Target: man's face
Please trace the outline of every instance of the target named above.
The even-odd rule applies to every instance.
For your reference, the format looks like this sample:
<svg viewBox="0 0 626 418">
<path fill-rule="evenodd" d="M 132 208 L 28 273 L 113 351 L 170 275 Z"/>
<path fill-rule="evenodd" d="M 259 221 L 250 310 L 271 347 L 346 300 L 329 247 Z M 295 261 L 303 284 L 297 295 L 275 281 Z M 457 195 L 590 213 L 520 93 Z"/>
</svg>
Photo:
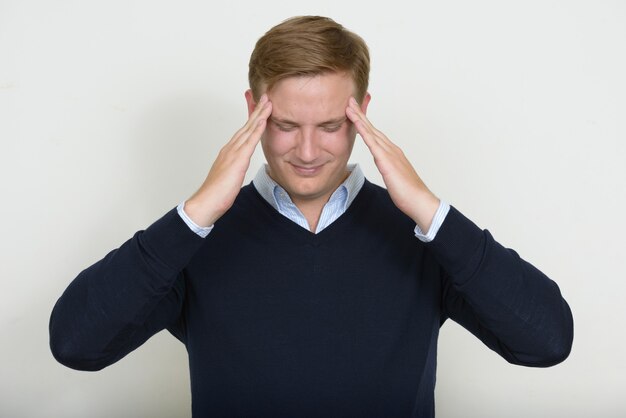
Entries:
<svg viewBox="0 0 626 418">
<path fill-rule="evenodd" d="M 317 203 L 324 204 L 337 187 L 344 181 L 348 174 L 346 166 L 354 144 L 356 133 L 354 126 L 345 116 L 349 98 L 355 95 L 355 87 L 351 76 L 343 73 L 329 73 L 310 77 L 292 77 L 280 81 L 267 93 L 272 105 L 272 112 L 261 140 L 262 146 L 269 168 L 269 175 L 287 191 L 295 204 Z M 250 90 L 246 94 L 250 114 L 255 106 Z M 369 100 L 369 94 L 362 102 L 362 108 L 365 113 Z"/>
</svg>

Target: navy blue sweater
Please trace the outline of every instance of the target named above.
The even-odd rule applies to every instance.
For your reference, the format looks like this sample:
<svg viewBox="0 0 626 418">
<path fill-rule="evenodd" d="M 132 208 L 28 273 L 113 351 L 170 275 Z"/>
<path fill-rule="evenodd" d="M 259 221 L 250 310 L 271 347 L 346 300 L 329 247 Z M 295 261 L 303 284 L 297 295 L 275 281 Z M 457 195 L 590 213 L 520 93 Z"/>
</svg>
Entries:
<svg viewBox="0 0 626 418">
<path fill-rule="evenodd" d="M 395 207 L 385 189 L 366 182 L 347 212 L 319 234 L 312 234 L 276 212 L 251 185 L 243 187 L 233 207 L 218 221 L 207 239 L 199 238 L 173 210 L 83 272 L 72 282 L 54 307 L 50 323 L 51 349 L 56 359 L 70 368 L 95 371 L 114 363 L 165 327 L 186 345 L 189 357 L 193 417 L 433 417 L 438 332 L 447 317 L 458 322 L 512 364 L 543 367 L 561 362 L 570 352 L 574 329 L 571 313 L 556 284 L 513 251 L 498 244 L 487 230 L 481 230 L 452 206 L 434 241 L 424 244 L 413 235 L 414 222 Z"/>
</svg>

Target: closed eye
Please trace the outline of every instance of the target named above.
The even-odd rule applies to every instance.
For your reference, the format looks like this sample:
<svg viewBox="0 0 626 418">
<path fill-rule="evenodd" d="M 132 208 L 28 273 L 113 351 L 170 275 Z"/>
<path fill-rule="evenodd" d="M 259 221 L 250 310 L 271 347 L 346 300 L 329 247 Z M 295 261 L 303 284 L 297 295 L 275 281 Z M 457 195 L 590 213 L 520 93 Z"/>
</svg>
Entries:
<svg viewBox="0 0 626 418">
<path fill-rule="evenodd" d="M 273 119 L 270 119 L 272 122 L 278 129 L 279 130 L 283 132 L 289 132 L 293 131 L 296 127 L 295 126 L 290 124 L 286 124 L 280 123 Z"/>
<path fill-rule="evenodd" d="M 294 130 L 296 128 L 293 126 L 288 126 L 276 124 L 277 128 L 281 131 L 286 132 L 290 132 Z"/>
<path fill-rule="evenodd" d="M 339 131 L 343 123 L 342 124 L 326 126 L 323 126 L 322 129 L 325 133 L 326 132 L 330 133 Z"/>
<path fill-rule="evenodd" d="M 333 133 L 333 132 L 337 132 L 340 128 L 342 126 L 335 126 L 333 127 L 324 127 L 322 128 L 324 132 Z"/>
</svg>

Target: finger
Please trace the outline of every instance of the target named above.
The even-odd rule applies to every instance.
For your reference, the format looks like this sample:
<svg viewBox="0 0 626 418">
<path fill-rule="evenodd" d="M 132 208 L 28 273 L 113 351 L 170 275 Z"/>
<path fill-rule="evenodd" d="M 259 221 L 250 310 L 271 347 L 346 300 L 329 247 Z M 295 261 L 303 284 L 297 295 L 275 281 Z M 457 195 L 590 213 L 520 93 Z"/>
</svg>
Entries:
<svg viewBox="0 0 626 418">
<path fill-rule="evenodd" d="M 355 126 L 360 135 L 364 130 L 369 129 L 369 128 L 365 122 L 363 117 L 353 105 L 353 98 L 351 98 L 348 105 L 346 109 L 346 114 L 350 120 Z"/>
<path fill-rule="evenodd" d="M 349 106 L 346 110 L 346 114 L 348 118 L 354 125 L 358 134 L 360 135 L 368 147 L 370 148 L 375 145 L 375 140 L 371 137 L 371 133 L 357 113 L 352 109 Z"/>
<path fill-rule="evenodd" d="M 374 127 L 353 97 L 350 109 L 357 114 L 362 122 L 363 126 L 362 132 L 359 132 L 368 146 L 373 153 L 377 153 L 377 149 L 381 149 L 388 153 L 396 152 L 397 146 L 383 133 Z M 364 137 L 363 135 L 369 135 L 368 137 Z"/>
<path fill-rule="evenodd" d="M 251 114 L 245 125 L 238 131 L 235 134 L 232 141 L 235 145 L 241 145 L 247 141 L 254 130 L 258 128 L 259 121 L 264 121 L 265 122 L 271 113 L 271 102 L 268 100 L 266 95 L 263 95 L 255 109 Z"/>
<path fill-rule="evenodd" d="M 267 103 L 268 99 L 266 94 L 261 96 L 259 101 L 256 105 L 254 111 L 250 114 L 248 119 L 244 125 L 237 131 L 233 137 L 233 139 L 241 136 L 241 134 L 250 129 L 251 125 L 253 125 L 256 117 L 261 113 L 263 109 L 265 104 Z"/>
<path fill-rule="evenodd" d="M 376 133 L 376 131 L 374 127 L 366 116 L 364 112 L 362 110 L 359 104 L 354 97 L 351 97 L 349 101 L 349 108 L 355 112 L 358 117 L 363 123 L 372 133 Z"/>
<path fill-rule="evenodd" d="M 350 108 L 354 110 L 367 128 L 370 130 L 377 140 L 381 141 L 386 144 L 391 145 L 391 141 L 380 131 L 374 127 L 374 126 L 367 117 L 354 97 L 351 97 L 350 102 Z"/>
<path fill-rule="evenodd" d="M 267 125 L 267 120 L 271 114 L 272 110 L 272 106 L 271 102 L 267 102 L 262 110 L 255 118 L 252 125 L 250 125 L 250 129 L 244 133 L 241 137 L 239 142 L 239 146 L 243 146 L 250 145 L 253 149 L 259 141 Z"/>
<path fill-rule="evenodd" d="M 385 142 L 382 137 L 384 136 L 381 132 L 377 131 L 369 121 L 356 102 L 352 97 L 349 105 L 346 110 L 346 114 L 356 127 L 357 131 L 371 151 L 374 151 L 374 147 L 379 147 L 386 148 Z"/>
</svg>

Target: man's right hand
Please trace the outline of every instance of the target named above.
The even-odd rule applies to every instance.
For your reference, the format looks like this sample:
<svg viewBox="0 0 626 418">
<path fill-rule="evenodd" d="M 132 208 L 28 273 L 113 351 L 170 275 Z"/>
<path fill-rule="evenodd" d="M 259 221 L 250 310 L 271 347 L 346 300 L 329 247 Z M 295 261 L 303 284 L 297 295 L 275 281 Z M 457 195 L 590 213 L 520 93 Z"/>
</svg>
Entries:
<svg viewBox="0 0 626 418">
<path fill-rule="evenodd" d="M 232 205 L 242 186 L 247 171 L 249 167 L 251 157 L 263 133 L 272 110 L 272 105 L 265 94 L 260 99 L 247 122 L 220 151 L 200 189 L 185 202 L 184 211 L 198 226 L 205 227 L 213 225 Z"/>
</svg>

